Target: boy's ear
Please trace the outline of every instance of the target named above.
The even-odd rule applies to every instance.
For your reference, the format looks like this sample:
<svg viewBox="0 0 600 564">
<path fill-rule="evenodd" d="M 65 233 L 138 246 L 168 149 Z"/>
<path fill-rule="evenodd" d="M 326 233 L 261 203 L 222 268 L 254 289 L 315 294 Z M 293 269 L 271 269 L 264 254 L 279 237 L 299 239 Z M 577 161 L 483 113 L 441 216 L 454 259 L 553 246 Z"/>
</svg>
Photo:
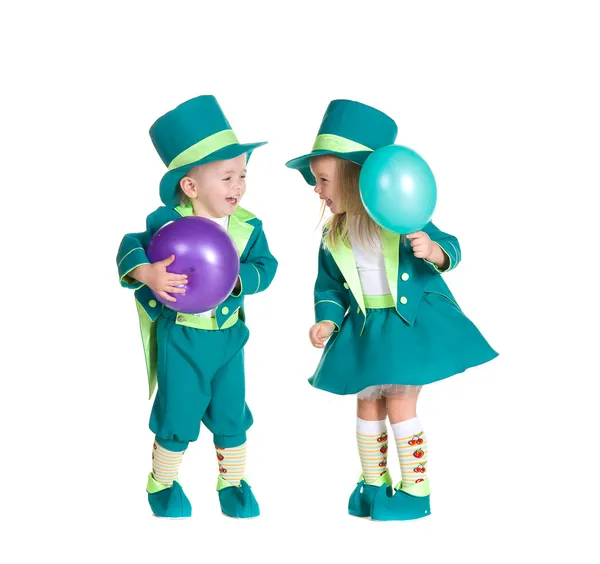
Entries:
<svg viewBox="0 0 600 564">
<path fill-rule="evenodd" d="M 184 195 L 188 198 L 192 199 L 196 198 L 198 194 L 195 181 L 191 177 L 185 176 L 180 180 L 179 185 L 180 189 Z"/>
</svg>

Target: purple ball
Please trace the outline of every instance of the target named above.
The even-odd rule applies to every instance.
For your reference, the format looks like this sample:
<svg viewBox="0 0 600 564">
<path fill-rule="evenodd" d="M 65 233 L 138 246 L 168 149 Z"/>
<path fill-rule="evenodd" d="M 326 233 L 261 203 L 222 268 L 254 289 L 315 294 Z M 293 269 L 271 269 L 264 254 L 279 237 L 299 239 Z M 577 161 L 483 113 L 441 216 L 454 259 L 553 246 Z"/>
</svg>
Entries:
<svg viewBox="0 0 600 564">
<path fill-rule="evenodd" d="M 240 262 L 236 247 L 226 230 L 216 223 L 208 219 L 194 216 L 182 218 L 167 224 L 157 231 L 151 240 L 147 250 L 148 259 L 153 263 L 175 255 L 175 261 L 166 269 L 171 273 L 188 275 L 188 282 L 185 294 L 173 294 L 177 302 L 168 302 L 153 292 L 157 299 L 169 308 L 182 313 L 198 313 L 211 310 L 223 302 L 231 293 L 236 283 L 239 273 Z"/>
</svg>

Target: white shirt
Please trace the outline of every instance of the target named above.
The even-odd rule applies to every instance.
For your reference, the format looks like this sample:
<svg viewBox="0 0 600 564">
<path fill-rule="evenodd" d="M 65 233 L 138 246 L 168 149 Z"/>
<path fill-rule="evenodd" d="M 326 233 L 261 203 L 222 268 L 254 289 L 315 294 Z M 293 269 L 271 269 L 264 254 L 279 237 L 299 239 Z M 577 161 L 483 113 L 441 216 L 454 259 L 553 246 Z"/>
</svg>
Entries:
<svg viewBox="0 0 600 564">
<path fill-rule="evenodd" d="M 225 216 L 221 218 L 205 218 L 211 220 L 218 224 L 222 227 L 227 231 L 228 230 L 229 216 Z M 199 317 L 212 317 L 212 318 L 216 317 L 216 308 L 211 310 L 204 312 L 193 314 Z"/>
<path fill-rule="evenodd" d="M 350 236 L 350 240 L 358 273 L 362 287 L 363 295 L 368 296 L 378 296 L 391 294 L 385 271 L 385 266 L 380 236 L 376 234 L 376 250 L 369 248 L 364 248 L 355 237 Z"/>
</svg>

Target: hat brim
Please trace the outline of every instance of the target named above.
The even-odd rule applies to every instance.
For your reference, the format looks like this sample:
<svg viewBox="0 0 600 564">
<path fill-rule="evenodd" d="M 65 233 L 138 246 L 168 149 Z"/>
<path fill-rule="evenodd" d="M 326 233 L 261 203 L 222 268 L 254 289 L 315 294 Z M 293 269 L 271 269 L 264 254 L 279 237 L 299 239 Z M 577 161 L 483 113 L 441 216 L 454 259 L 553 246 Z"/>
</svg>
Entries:
<svg viewBox="0 0 600 564">
<path fill-rule="evenodd" d="M 331 155 L 354 163 L 362 166 L 372 151 L 339 152 L 328 150 L 317 150 L 310 153 L 291 160 L 286 163 L 286 167 L 298 170 L 303 176 L 307 183 L 312 186 L 316 185 L 316 180 L 310 169 L 310 158 L 326 155 Z"/>
<path fill-rule="evenodd" d="M 160 196 L 161 200 L 166 206 L 175 207 L 179 204 L 178 183 L 192 168 L 215 161 L 228 160 L 235 158 L 247 152 L 247 161 L 253 150 L 267 143 L 268 142 L 258 142 L 260 143 L 240 144 L 232 144 L 216 151 L 199 160 L 184 166 L 176 168 L 165 173 L 160 183 Z"/>
</svg>

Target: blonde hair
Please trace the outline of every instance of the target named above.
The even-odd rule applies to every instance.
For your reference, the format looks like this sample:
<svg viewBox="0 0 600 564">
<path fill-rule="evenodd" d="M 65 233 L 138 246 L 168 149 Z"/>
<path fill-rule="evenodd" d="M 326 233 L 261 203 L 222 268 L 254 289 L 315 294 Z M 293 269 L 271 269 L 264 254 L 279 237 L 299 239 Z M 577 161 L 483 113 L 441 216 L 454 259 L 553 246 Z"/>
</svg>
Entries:
<svg viewBox="0 0 600 564">
<path fill-rule="evenodd" d="M 341 204 L 346 211 L 339 214 L 334 214 L 324 222 L 324 226 L 326 230 L 323 239 L 324 247 L 329 248 L 336 248 L 339 244 L 350 246 L 350 236 L 366 249 L 376 249 L 378 237 L 381 228 L 370 218 L 363 205 L 359 190 L 359 179 L 361 166 L 350 161 L 337 158 L 337 178 L 340 186 Z M 324 201 L 322 210 L 321 221 L 324 215 L 326 206 Z"/>
</svg>

